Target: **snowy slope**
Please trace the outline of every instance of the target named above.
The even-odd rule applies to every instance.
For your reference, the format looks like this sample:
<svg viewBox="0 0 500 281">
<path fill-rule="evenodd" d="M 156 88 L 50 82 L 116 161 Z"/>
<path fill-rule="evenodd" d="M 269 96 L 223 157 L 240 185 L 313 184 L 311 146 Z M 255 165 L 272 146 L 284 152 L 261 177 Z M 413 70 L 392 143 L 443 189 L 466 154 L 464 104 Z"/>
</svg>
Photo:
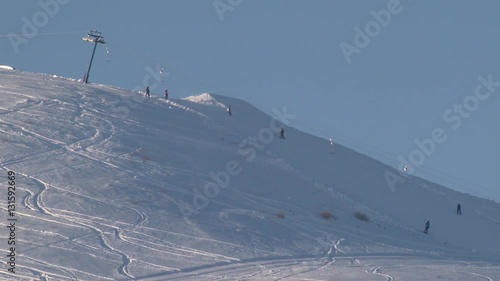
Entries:
<svg viewBox="0 0 500 281">
<path fill-rule="evenodd" d="M 500 280 L 500 204 L 457 192 L 418 178 L 406 177 L 391 190 L 384 176 L 387 172 L 398 173 L 385 165 L 341 146 L 335 146 L 331 155 L 328 141 L 303 133 L 285 125 L 285 140 L 278 138 L 281 124 L 244 101 L 216 95 L 203 94 L 180 100 L 166 100 L 104 85 L 84 85 L 72 80 L 52 76 L 0 70 L 0 158 L 6 186 L 8 170 L 17 173 L 16 274 L 10 274 L 4 261 L 0 273 L 1 280 L 335 280 L 495 280 Z M 7 189 L 0 194 L 2 221 L 7 222 Z M 357 211 L 369 216 L 370 222 L 361 221 L 353 216 Z M 430 234 L 426 235 L 421 232 L 427 219 L 431 221 Z M 455 215 L 455 205 L 460 202 L 463 208 L 463 216 Z M 336 217 L 325 219 L 319 215 L 326 210 Z M 234 114 L 229 117 L 224 108 L 230 105 Z M 279 107 L 276 118 L 287 117 Z M 8 247 L 6 239 L 2 248 L 6 254 Z M 9 235 L 4 227 L 2 237 Z"/>
</svg>

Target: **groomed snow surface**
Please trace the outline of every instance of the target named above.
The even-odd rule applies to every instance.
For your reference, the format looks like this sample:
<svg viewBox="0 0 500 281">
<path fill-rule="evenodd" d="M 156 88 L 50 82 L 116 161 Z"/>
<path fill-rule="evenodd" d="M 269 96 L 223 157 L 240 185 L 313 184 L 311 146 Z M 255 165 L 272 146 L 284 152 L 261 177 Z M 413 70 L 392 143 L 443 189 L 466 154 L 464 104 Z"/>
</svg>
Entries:
<svg viewBox="0 0 500 281">
<path fill-rule="evenodd" d="M 398 174 L 394 169 L 337 144 L 332 155 L 329 142 L 286 126 L 243 101 L 221 96 L 205 94 L 180 100 L 166 100 L 161 97 L 146 98 L 144 94 L 102 85 L 86 85 L 59 77 L 0 70 L 0 158 L 5 188 L 0 192 L 1 220 L 7 226 L 7 170 L 16 172 L 16 274 L 7 272 L 8 228 L 0 229 L 2 255 L 0 280 L 420 280 L 500 280 L 500 204 L 459 192 L 407 175 L 391 189 L 384 178 L 387 172 Z M 294 123 L 291 109 L 277 108 L 274 114 L 280 121 Z M 431 223 L 429 235 L 421 233 L 427 220 Z M 280 126 L 285 127 L 285 140 L 278 138 Z M 456 204 L 461 202 L 463 215 L 456 215 Z M 366 215 L 368 222 L 354 217 L 356 212 Z M 224 108 L 230 105 L 233 113 L 230 117 Z"/>
</svg>

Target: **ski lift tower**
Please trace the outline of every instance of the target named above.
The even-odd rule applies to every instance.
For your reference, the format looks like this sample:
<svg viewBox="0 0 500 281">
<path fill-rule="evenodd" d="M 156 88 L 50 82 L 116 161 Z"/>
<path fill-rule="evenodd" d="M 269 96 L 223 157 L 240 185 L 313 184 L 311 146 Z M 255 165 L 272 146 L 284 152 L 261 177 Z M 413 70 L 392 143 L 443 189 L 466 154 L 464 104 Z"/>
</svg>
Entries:
<svg viewBox="0 0 500 281">
<path fill-rule="evenodd" d="M 91 30 L 89 34 L 85 37 L 83 39 L 84 41 L 94 43 L 94 46 L 91 58 L 89 65 L 88 70 L 84 78 L 84 83 L 88 83 L 88 80 L 93 60 L 97 44 L 105 44 L 105 42 L 103 38 L 102 33 L 95 30 Z"/>
</svg>

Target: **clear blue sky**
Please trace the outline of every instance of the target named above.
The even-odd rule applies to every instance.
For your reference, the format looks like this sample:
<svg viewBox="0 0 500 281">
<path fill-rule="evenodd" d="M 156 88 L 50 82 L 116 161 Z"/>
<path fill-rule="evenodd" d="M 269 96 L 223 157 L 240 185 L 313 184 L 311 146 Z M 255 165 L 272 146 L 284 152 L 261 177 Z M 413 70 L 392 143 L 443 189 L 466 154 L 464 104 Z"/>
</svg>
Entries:
<svg viewBox="0 0 500 281">
<path fill-rule="evenodd" d="M 298 116 L 294 126 L 325 138 L 332 136 L 335 141 L 397 167 L 399 163 L 398 155 L 408 158 L 411 152 L 419 149 L 413 141 L 431 137 L 434 129 L 442 128 L 447 138 L 416 169 L 416 174 L 457 189 L 500 200 L 499 172 L 500 144 L 499 120 L 500 87 L 488 98 L 480 101 L 466 120 L 453 110 L 448 116 L 448 123 L 443 117 L 447 110 L 469 98 L 470 106 L 475 106 L 471 97 L 479 83 L 478 77 L 492 75 L 492 80 L 500 82 L 500 16 L 500 2 L 495 0 L 469 1 L 446 0 L 438 1 L 367 1 L 229 0 L 109 1 L 43 0 L 39 1 L 6 1 L 2 4 L 0 34 L 21 33 L 26 24 L 22 17 L 36 26 L 40 35 L 17 44 L 18 53 L 7 36 L 0 37 L 0 63 L 14 66 L 19 70 L 54 74 L 81 79 L 86 70 L 92 46 L 81 39 L 89 29 L 101 30 L 108 44 L 98 47 L 90 80 L 97 83 L 110 84 L 132 89 L 143 86 L 143 78 L 159 64 L 170 73 L 158 87 L 153 87 L 153 93 L 160 95 L 167 86 L 172 97 L 182 97 L 203 92 L 211 92 L 245 99 L 266 112 L 285 106 Z M 370 11 L 388 10 L 388 5 L 399 12 L 391 14 L 391 20 L 377 31 L 371 23 L 372 33 L 369 44 L 350 56 L 350 64 L 339 47 L 342 41 L 355 47 L 355 26 L 363 30 L 374 18 Z M 57 11 L 49 15 L 39 3 L 59 3 Z M 463 121 L 456 130 L 457 117 Z M 225 5 L 233 5 L 230 10 L 223 11 Z M 106 56 L 106 46 L 112 55 Z M 217 12 L 214 1 L 221 10 Z M 65 34 L 44 34 L 70 32 Z"/>
</svg>

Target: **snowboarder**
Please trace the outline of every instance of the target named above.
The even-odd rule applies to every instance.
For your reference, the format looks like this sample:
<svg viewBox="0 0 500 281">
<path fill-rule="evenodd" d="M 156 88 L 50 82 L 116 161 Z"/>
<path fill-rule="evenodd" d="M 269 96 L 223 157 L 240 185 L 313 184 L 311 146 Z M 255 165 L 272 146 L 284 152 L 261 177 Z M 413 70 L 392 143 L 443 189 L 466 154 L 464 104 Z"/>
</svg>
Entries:
<svg viewBox="0 0 500 281">
<path fill-rule="evenodd" d="M 333 149 L 334 143 L 331 137 L 329 140 L 331 148 L 331 151 L 329 152 L 334 153 Z"/>
<path fill-rule="evenodd" d="M 424 233 L 427 234 L 428 234 L 428 231 L 430 227 L 430 223 L 428 220 L 425 225 L 425 228 Z"/>
<path fill-rule="evenodd" d="M 460 202 L 457 206 L 457 215 L 461 215 L 462 214 L 461 210 L 461 207 Z"/>
<path fill-rule="evenodd" d="M 227 112 L 229 115 L 230 117 L 232 115 L 231 108 L 231 106 L 228 106 L 227 108 Z"/>
<path fill-rule="evenodd" d="M 284 129 L 285 128 L 281 127 L 280 138 L 285 139 L 284 134 Z"/>
<path fill-rule="evenodd" d="M 168 99 L 168 89 L 165 89 L 165 99 Z"/>
<path fill-rule="evenodd" d="M 149 86 L 147 86 L 146 91 L 146 96 L 149 97 L 150 97 L 150 93 Z"/>
</svg>

